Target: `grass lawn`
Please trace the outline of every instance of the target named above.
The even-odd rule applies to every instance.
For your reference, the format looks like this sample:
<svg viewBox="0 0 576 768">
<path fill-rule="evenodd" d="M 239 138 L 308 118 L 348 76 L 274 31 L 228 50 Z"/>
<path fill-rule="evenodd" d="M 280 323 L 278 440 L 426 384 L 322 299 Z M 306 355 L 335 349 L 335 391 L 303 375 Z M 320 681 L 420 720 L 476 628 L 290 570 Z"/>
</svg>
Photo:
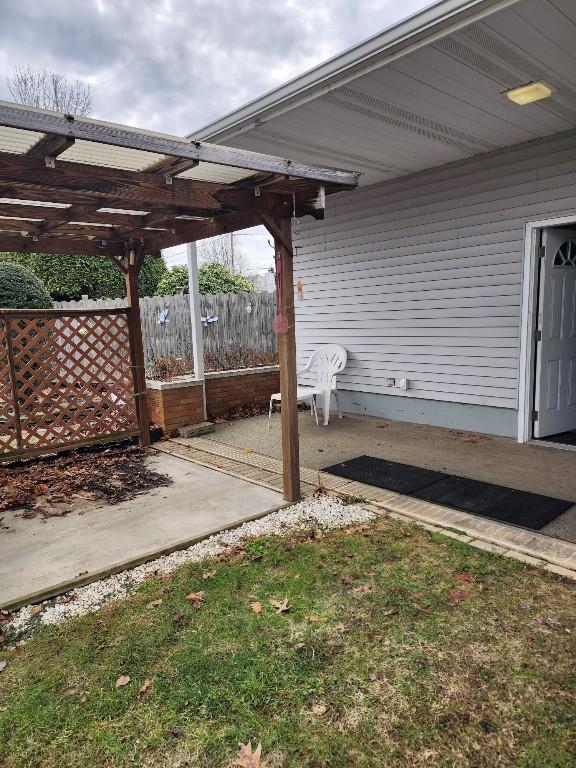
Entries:
<svg viewBox="0 0 576 768">
<path fill-rule="evenodd" d="M 576 585 L 516 562 L 476 550 L 449 538 L 382 518 L 375 523 L 314 538 L 307 535 L 253 540 L 226 559 L 183 567 L 168 580 L 148 580 L 131 599 L 110 604 L 98 613 L 42 630 L 20 649 L 0 653 L 9 664 L 0 675 L 0 765 L 98 768 L 105 766 L 219 767 L 232 765 L 240 743 L 262 744 L 262 765 L 299 767 L 402 766 L 564 768 L 576 765 L 576 677 L 575 673 Z M 289 611 L 280 612 L 270 603 L 288 598 Z M 206 593 L 196 604 L 185 596 L 198 591 Z M 124 674 L 131 681 L 117 688 L 116 681 Z"/>
</svg>

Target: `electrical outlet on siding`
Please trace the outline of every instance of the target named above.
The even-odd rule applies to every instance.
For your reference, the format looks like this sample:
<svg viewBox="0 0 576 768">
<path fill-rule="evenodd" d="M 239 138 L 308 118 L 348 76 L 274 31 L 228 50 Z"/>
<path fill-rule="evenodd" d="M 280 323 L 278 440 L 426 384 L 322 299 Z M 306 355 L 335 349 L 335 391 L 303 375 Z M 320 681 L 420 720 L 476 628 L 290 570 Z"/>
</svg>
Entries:
<svg viewBox="0 0 576 768">
<path fill-rule="evenodd" d="M 409 380 L 404 378 L 399 379 L 391 378 L 386 378 L 386 386 L 406 390 L 408 390 Z"/>
</svg>

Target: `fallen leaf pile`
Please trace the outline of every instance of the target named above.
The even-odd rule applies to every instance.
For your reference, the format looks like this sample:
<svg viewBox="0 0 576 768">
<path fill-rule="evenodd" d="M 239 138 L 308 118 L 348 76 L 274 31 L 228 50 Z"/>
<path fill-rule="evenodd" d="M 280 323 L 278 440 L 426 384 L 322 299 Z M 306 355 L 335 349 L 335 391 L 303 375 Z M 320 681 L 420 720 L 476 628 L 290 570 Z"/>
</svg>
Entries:
<svg viewBox="0 0 576 768">
<path fill-rule="evenodd" d="M 268 412 L 268 406 L 258 405 L 248 405 L 231 409 L 225 416 L 216 416 L 211 419 L 214 423 L 224 423 L 231 421 L 267 414 Z"/>
<path fill-rule="evenodd" d="M 71 503 L 83 499 L 102 501 L 113 504 L 128 500 L 150 489 L 171 484 L 171 478 L 145 467 L 145 452 L 137 448 L 100 448 L 13 466 L 0 468 L 0 483 L 3 492 L 0 501 L 0 512 L 11 510 L 23 510 L 22 518 L 29 519 L 39 516 L 44 518 L 64 515 L 69 512 Z"/>
</svg>

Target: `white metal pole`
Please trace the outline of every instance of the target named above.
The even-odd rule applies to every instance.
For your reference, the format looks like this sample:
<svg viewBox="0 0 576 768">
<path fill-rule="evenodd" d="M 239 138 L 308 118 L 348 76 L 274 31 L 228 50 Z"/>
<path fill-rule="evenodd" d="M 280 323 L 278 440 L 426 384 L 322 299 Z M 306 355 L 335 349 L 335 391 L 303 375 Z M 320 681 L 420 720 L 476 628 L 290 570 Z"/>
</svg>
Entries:
<svg viewBox="0 0 576 768">
<path fill-rule="evenodd" d="M 189 296 L 191 319 L 194 368 L 195 379 L 204 382 L 205 378 L 204 373 L 204 359 L 203 336 L 198 276 L 197 248 L 195 241 L 186 245 L 187 262 L 189 285 Z M 204 390 L 204 418 L 207 419 L 205 388 Z"/>
</svg>

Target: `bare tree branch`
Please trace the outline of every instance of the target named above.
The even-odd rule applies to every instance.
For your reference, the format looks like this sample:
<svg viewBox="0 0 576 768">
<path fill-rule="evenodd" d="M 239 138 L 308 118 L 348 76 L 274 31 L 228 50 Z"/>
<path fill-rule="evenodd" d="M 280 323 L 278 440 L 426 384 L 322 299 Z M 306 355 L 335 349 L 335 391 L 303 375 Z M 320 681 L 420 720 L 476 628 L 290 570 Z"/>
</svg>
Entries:
<svg viewBox="0 0 576 768">
<path fill-rule="evenodd" d="M 198 248 L 200 259 L 204 261 L 218 263 L 226 267 L 230 272 L 242 275 L 246 277 L 250 272 L 251 266 L 243 250 L 239 244 L 239 239 L 233 235 L 222 235 L 198 242 Z"/>
<path fill-rule="evenodd" d="M 55 72 L 40 70 L 28 66 L 15 68 L 12 77 L 7 77 L 7 86 L 14 101 L 22 104 L 80 116 L 88 116 L 92 110 L 92 95 L 91 86 L 78 80 L 71 82 L 65 76 Z"/>
</svg>

